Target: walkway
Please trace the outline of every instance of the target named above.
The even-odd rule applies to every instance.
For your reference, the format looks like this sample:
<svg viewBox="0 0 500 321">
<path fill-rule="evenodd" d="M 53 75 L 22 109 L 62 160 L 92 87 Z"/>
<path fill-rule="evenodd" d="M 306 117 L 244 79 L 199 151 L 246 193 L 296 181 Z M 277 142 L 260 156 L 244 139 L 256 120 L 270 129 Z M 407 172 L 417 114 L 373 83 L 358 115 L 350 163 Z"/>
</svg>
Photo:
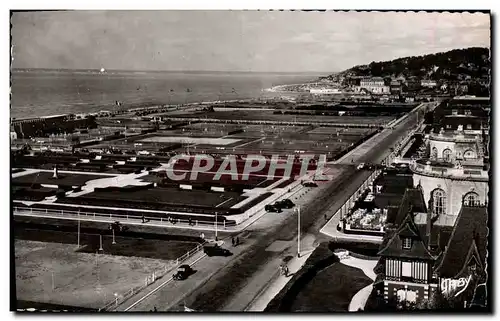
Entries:
<svg viewBox="0 0 500 321">
<path fill-rule="evenodd" d="M 264 311 L 269 303 L 286 285 L 291 280 L 291 276 L 286 277 L 278 272 L 277 269 L 281 262 L 281 258 L 278 258 L 274 265 L 274 277 L 260 289 L 255 297 L 251 302 L 244 310 L 252 312 L 260 311 Z M 296 253 L 292 253 L 293 257 L 287 264 L 290 274 L 295 274 L 301 269 L 314 250 L 315 238 L 312 234 L 307 234 L 301 241 L 302 248 L 300 257 L 297 257 Z M 228 304 L 224 309 L 224 311 L 238 311 L 238 309 L 232 309 L 233 302 L 238 301 L 239 296 L 238 295 L 233 298 L 232 303 Z M 240 295 L 248 292 L 246 288 L 239 292 Z M 254 278 L 253 281 L 258 278 Z"/>
<path fill-rule="evenodd" d="M 349 256 L 349 257 L 341 260 L 342 264 L 361 269 L 367 277 L 375 281 L 376 275 L 373 270 L 377 264 L 378 260 L 366 260 L 353 257 Z M 363 310 L 366 304 L 366 302 L 371 292 L 373 287 L 373 282 L 371 284 L 363 288 L 356 293 L 351 300 L 348 310 L 351 312 L 358 311 L 359 309 Z"/>
</svg>

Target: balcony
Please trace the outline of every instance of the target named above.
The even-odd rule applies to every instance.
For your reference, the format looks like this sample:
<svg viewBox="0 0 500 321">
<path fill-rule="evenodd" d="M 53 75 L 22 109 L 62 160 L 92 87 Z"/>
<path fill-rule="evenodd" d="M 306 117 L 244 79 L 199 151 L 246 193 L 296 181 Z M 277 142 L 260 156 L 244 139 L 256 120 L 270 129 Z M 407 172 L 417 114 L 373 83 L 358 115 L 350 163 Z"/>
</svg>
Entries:
<svg viewBox="0 0 500 321">
<path fill-rule="evenodd" d="M 450 163 L 439 161 L 424 159 L 420 159 L 410 164 L 410 168 L 414 173 L 426 176 L 443 178 L 447 178 L 463 180 L 485 181 L 489 180 L 488 172 L 481 167 L 475 166 L 471 167 L 465 166 L 458 167 Z"/>
<path fill-rule="evenodd" d="M 454 142 L 461 143 L 474 143 L 478 140 L 475 135 L 467 135 L 456 133 L 452 133 L 436 134 L 434 133 L 429 135 L 429 140 L 440 141 Z"/>
</svg>

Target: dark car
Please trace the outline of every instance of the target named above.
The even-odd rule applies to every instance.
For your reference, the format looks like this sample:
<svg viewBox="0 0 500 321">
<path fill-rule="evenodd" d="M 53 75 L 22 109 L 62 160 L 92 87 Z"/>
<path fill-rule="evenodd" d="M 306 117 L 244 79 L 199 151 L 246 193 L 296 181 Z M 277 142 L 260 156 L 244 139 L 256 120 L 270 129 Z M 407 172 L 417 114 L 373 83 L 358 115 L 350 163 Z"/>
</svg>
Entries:
<svg viewBox="0 0 500 321">
<path fill-rule="evenodd" d="M 265 206 L 265 211 L 268 212 L 274 212 L 278 213 L 282 212 L 282 211 L 280 207 L 275 205 L 270 205 L 270 204 Z"/>
<path fill-rule="evenodd" d="M 279 201 L 275 203 L 275 206 L 277 206 L 281 208 L 289 209 L 294 207 L 296 205 L 289 199 L 286 199 Z"/>
<path fill-rule="evenodd" d="M 108 229 L 111 230 L 115 230 L 116 232 L 120 231 L 119 232 L 127 231 L 128 229 L 128 227 L 123 225 L 118 221 L 114 221 L 116 222 L 109 224 Z"/>
<path fill-rule="evenodd" d="M 195 272 L 189 265 L 182 265 L 178 267 L 177 272 L 173 275 L 173 279 L 176 280 L 184 280 L 188 278 L 189 276 Z"/>
<path fill-rule="evenodd" d="M 317 187 L 318 185 L 316 183 L 312 182 L 304 182 L 302 185 L 305 187 Z"/>
<path fill-rule="evenodd" d="M 207 256 L 211 257 L 212 256 L 229 256 L 233 254 L 228 250 L 221 247 L 217 244 L 213 244 L 215 245 L 208 245 L 204 246 L 204 253 L 208 255 Z"/>
</svg>

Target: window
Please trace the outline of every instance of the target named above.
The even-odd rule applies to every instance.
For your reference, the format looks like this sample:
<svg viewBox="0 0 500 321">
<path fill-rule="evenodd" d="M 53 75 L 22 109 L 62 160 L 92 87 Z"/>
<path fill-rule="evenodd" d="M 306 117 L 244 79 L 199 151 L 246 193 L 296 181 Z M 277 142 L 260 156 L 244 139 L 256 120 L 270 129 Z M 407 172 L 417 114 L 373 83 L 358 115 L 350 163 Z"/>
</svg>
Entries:
<svg viewBox="0 0 500 321">
<path fill-rule="evenodd" d="M 431 158 L 435 160 L 436 158 L 437 160 L 438 151 L 436 147 L 433 147 L 432 150 L 431 154 Z"/>
<path fill-rule="evenodd" d="M 445 149 L 443 152 L 443 160 L 447 162 L 451 161 L 451 157 L 452 151 L 449 149 Z"/>
<path fill-rule="evenodd" d="M 451 125 L 449 124 L 447 124 L 446 127 L 446 129 L 451 129 Z"/>
<path fill-rule="evenodd" d="M 445 207 L 446 201 L 446 196 L 445 192 L 441 189 L 435 189 L 432 193 L 431 198 L 432 196 L 433 204 L 433 213 L 438 215 L 445 214 L 446 212 L 446 205 Z"/>
<path fill-rule="evenodd" d="M 464 159 L 472 159 L 476 158 L 476 156 L 475 152 L 471 150 L 468 150 L 464 152 Z"/>
<path fill-rule="evenodd" d="M 403 249 L 411 249 L 412 242 L 411 238 L 404 238 L 403 241 Z"/>
<path fill-rule="evenodd" d="M 456 109 L 452 110 L 452 115 L 458 115 L 458 110 L 454 110 Z"/>
<path fill-rule="evenodd" d="M 472 115 L 471 111 L 469 110 L 465 110 L 465 115 Z"/>
<path fill-rule="evenodd" d="M 412 265 L 411 262 L 402 262 L 402 274 L 400 274 L 404 277 L 412 277 L 411 272 L 412 269 L 411 268 Z"/>
<path fill-rule="evenodd" d="M 466 193 L 463 199 L 463 204 L 467 206 L 473 206 L 478 205 L 479 201 L 479 196 L 477 193 L 473 192 Z"/>
</svg>

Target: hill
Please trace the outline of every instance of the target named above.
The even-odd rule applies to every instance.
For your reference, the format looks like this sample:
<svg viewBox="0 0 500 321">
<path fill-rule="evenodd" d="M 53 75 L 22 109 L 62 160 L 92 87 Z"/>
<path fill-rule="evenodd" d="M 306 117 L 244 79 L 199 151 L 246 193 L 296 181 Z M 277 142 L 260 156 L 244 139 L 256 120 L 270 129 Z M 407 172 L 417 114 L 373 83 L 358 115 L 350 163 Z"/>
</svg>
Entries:
<svg viewBox="0 0 500 321">
<path fill-rule="evenodd" d="M 489 75 L 491 67 L 490 52 L 489 48 L 474 47 L 463 49 L 457 49 L 440 53 L 400 58 L 394 60 L 381 62 L 373 62 L 367 65 L 359 65 L 351 68 L 339 73 L 320 78 L 322 80 L 328 80 L 335 81 L 341 78 L 358 76 L 398 77 L 403 76 L 407 79 L 413 77 L 424 79 L 456 81 L 470 80 L 489 79 Z"/>
</svg>

